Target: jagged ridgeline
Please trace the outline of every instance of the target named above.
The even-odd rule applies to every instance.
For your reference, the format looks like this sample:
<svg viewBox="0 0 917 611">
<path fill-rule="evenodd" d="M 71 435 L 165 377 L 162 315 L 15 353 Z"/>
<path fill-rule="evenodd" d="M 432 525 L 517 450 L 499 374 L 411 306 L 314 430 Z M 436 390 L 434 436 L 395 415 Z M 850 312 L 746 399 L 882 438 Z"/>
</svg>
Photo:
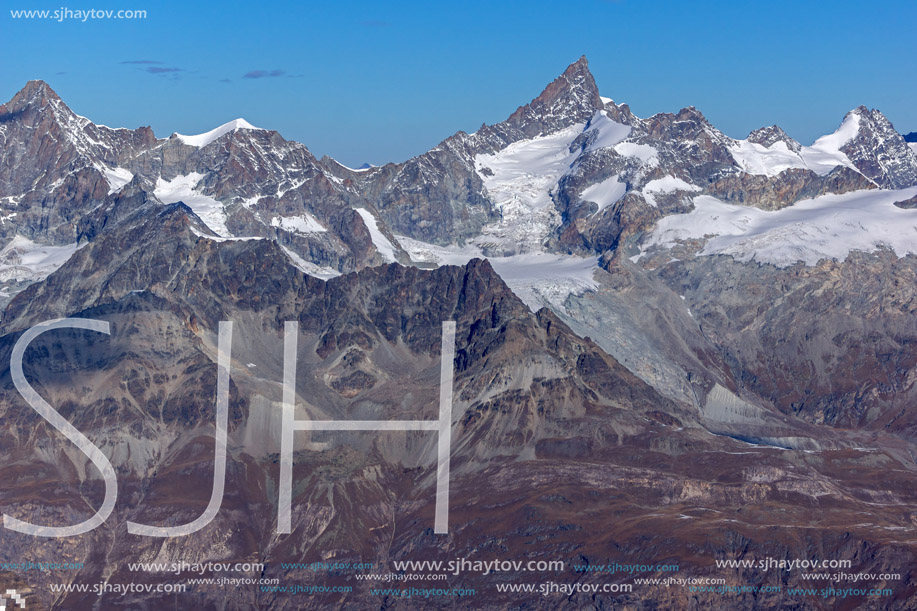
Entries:
<svg viewBox="0 0 917 611">
<path fill-rule="evenodd" d="M 734 608 L 824 608 L 789 588 L 804 585 L 798 572 L 776 574 L 753 566 L 723 572 L 714 559 L 823 558 L 850 560 L 849 572 L 904 573 L 880 608 L 909 609 L 916 589 L 904 567 L 914 564 L 917 348 L 915 262 L 917 153 L 878 110 L 851 109 L 835 132 L 804 146 L 775 125 L 738 140 L 724 135 L 693 107 L 640 119 L 626 105 L 602 96 L 583 57 L 503 122 L 448 137 L 432 150 L 404 162 L 353 169 L 239 118 L 202 135 L 159 138 L 149 128 L 111 129 L 76 115 L 44 82 L 32 81 L 0 110 L 0 294 L 0 507 L 10 517 L 41 525 L 69 525 L 87 519 L 103 502 L 105 487 L 99 471 L 19 395 L 9 366 L 17 340 L 42 321 L 70 317 L 106 321 L 110 334 L 61 328 L 36 337 L 24 354 L 24 375 L 37 393 L 109 457 L 118 481 L 117 503 L 102 527 L 62 540 L 0 530 L 0 562 L 52 557 L 85 565 L 64 577 L 76 583 L 159 582 L 161 576 L 134 572 L 132 562 L 256 561 L 267 565 L 262 577 L 353 589 L 296 596 L 257 588 L 199 584 L 183 595 L 50 593 L 60 574 L 0 575 L 0 586 L 30 590 L 27 609 L 132 608 L 264 609 L 410 607 L 408 601 L 382 598 L 350 572 L 314 573 L 309 562 L 372 563 L 388 574 L 396 561 L 468 558 L 563 561 L 566 568 L 544 580 L 595 584 L 661 576 L 644 569 L 628 577 L 576 573 L 575 565 L 677 563 L 682 577 L 725 577 L 729 585 L 768 584 L 782 588 L 732 596 Z M 440 412 L 442 321 L 456 323 L 451 439 L 449 533 L 434 533 L 438 444 L 436 431 L 297 432 L 294 443 L 291 535 L 278 532 L 284 367 L 284 323 L 297 321 L 296 418 L 319 420 L 436 420 Z M 449 586 L 476 589 L 471 607 L 693 609 L 723 603 L 718 593 L 646 584 L 599 598 L 581 590 L 562 599 L 496 590 L 519 575 L 452 574 Z M 129 534 L 126 523 L 168 526 L 193 522 L 207 508 L 214 477 L 219 322 L 232 321 L 225 490 L 214 521 L 192 535 L 166 539 Z"/>
</svg>

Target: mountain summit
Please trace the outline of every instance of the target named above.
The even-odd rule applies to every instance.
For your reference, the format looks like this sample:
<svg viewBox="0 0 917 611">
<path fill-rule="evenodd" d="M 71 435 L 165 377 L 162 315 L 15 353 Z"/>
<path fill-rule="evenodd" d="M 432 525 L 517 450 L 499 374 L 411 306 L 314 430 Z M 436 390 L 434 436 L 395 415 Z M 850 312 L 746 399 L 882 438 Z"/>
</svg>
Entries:
<svg viewBox="0 0 917 611">
<path fill-rule="evenodd" d="M 190 136 L 179 134 L 174 135 L 184 143 L 198 148 L 206 146 L 224 135 L 241 129 L 256 130 L 262 129 L 252 125 L 243 118 L 237 118 L 205 133 Z"/>
<path fill-rule="evenodd" d="M 29 80 L 24 87 L 14 95 L 7 105 L 11 112 L 15 112 L 23 110 L 27 106 L 37 103 L 47 103 L 53 101 L 61 101 L 58 95 L 44 80 Z"/>
<path fill-rule="evenodd" d="M 520 107 L 501 124 L 517 130 L 527 138 L 548 134 L 573 124 L 588 121 L 603 105 L 595 79 L 589 70 L 587 58 L 583 55 L 544 89 L 542 93 L 530 103 Z"/>
<path fill-rule="evenodd" d="M 848 113 L 848 117 L 856 121 L 856 131 L 853 137 L 843 144 L 840 148 L 860 172 L 884 188 L 901 189 L 917 184 L 917 154 L 909 147 L 904 137 L 900 135 L 889 120 L 878 110 L 860 106 Z"/>
</svg>

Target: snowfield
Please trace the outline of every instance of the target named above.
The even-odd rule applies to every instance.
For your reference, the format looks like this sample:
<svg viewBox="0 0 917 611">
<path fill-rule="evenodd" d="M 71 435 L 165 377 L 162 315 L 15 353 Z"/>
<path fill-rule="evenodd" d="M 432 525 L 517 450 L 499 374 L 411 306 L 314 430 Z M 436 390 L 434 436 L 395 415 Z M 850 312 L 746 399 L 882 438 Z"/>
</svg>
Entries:
<svg viewBox="0 0 917 611">
<path fill-rule="evenodd" d="M 335 269 L 325 266 L 321 266 L 305 260 L 287 247 L 280 245 L 283 251 L 294 265 L 308 275 L 320 278 L 325 280 L 342 275 Z"/>
<path fill-rule="evenodd" d="M 586 131 L 587 134 L 596 133 L 587 150 L 597 150 L 597 149 L 614 147 L 628 137 L 632 129 L 631 127 L 616 122 L 609 118 L 606 111 L 600 109 L 591 119 L 589 123 L 589 127 Z"/>
<path fill-rule="evenodd" d="M 584 124 L 579 124 L 550 135 L 514 143 L 492 155 L 484 154 L 475 156 L 475 168 L 502 218 L 484 227 L 477 243 L 497 245 L 507 252 L 527 252 L 540 249 L 551 231 L 562 222 L 550 195 L 562 175 L 568 170 L 577 155 L 569 151 L 570 144 L 582 133 Z"/>
<path fill-rule="evenodd" d="M 614 146 L 614 150 L 620 155 L 628 157 L 635 157 L 639 159 L 650 167 L 658 165 L 658 152 L 653 146 L 631 142 L 620 142 Z"/>
<path fill-rule="evenodd" d="M 154 195 L 165 204 L 175 203 L 180 201 L 187 205 L 214 233 L 221 237 L 232 237 L 225 223 L 227 216 L 222 203 L 194 190 L 203 177 L 201 174 L 194 172 L 184 176 L 179 176 L 169 181 L 157 179 Z"/>
<path fill-rule="evenodd" d="M 881 248 L 889 248 L 899 257 L 917 253 L 917 209 L 899 209 L 894 203 L 917 195 L 917 187 L 899 190 L 865 190 L 838 195 L 832 194 L 798 202 L 791 206 L 775 211 L 732 205 L 706 195 L 693 198 L 695 209 L 687 214 L 669 216 L 660 220 L 643 245 L 641 254 L 631 258 L 636 261 L 652 247 L 669 248 L 681 240 L 708 238 L 699 255 L 729 255 L 741 262 L 755 261 L 785 268 L 800 261 L 811 267 L 823 259 L 843 260 L 853 251 L 873 252 Z"/>
<path fill-rule="evenodd" d="M 286 217 L 275 217 L 271 219 L 271 226 L 278 227 L 286 231 L 305 234 L 308 233 L 318 233 L 328 231 L 313 216 L 308 213 L 303 213 L 302 215 Z"/>
<path fill-rule="evenodd" d="M 679 191 L 700 191 L 700 188 L 674 176 L 668 175 L 661 178 L 649 181 L 643 188 L 642 192 L 645 200 L 652 208 L 657 206 L 654 194 L 664 194 Z"/>
<path fill-rule="evenodd" d="M 860 116 L 850 111 L 845 117 L 839 128 L 833 133 L 819 138 L 810 147 L 803 146 L 798 154 L 789 149 L 785 142 L 779 141 L 768 147 L 745 140 L 737 140 L 730 150 L 736 163 L 748 173 L 760 175 L 775 176 L 787 169 L 795 168 L 808 169 L 819 175 L 826 175 L 839 165 L 857 169 L 840 148 L 855 137 L 859 130 Z"/>
<path fill-rule="evenodd" d="M 580 196 L 581 201 L 590 201 L 598 204 L 598 210 L 594 213 L 597 214 L 610 205 L 618 201 L 625 194 L 627 187 L 626 183 L 619 181 L 619 176 L 617 174 L 601 182 L 596 183 L 584 189 Z"/>
<path fill-rule="evenodd" d="M 27 281 L 35 282 L 44 278 L 63 265 L 78 248 L 76 243 L 63 246 L 50 246 L 38 244 L 27 238 L 17 234 L 0 251 L 0 282 L 15 281 Z"/>
<path fill-rule="evenodd" d="M 134 178 L 133 174 L 128 170 L 119 167 L 111 168 L 104 166 L 99 166 L 100 171 L 102 172 L 110 186 L 109 194 L 119 191 Z"/>
<path fill-rule="evenodd" d="M 439 265 L 464 265 L 473 258 L 487 259 L 497 273 L 517 296 L 534 312 L 544 306 L 563 309 L 567 296 L 598 288 L 593 276 L 598 267 L 598 257 L 580 257 L 569 255 L 543 253 L 531 253 L 500 257 L 485 257 L 477 246 L 438 246 L 402 236 L 397 236 L 398 241 L 414 262 Z"/>
<path fill-rule="evenodd" d="M 493 154 L 483 154 L 475 156 L 475 168 L 501 216 L 500 220 L 484 227 L 481 236 L 474 241 L 477 245 L 510 255 L 541 251 L 550 233 L 562 223 L 551 196 L 559 180 L 570 168 L 579 155 L 578 151 L 570 152 L 570 145 L 583 133 L 591 139 L 586 151 L 623 146 L 621 154 L 650 159 L 657 153 L 652 147 L 621 142 L 631 133 L 631 127 L 620 124 L 608 118 L 605 110 L 599 110 L 587 124 L 577 124 L 549 135 L 516 142 Z M 626 186 L 614 177 L 600 184 L 588 187 L 581 195 L 581 199 L 595 202 L 601 210 L 623 196 Z"/>
</svg>

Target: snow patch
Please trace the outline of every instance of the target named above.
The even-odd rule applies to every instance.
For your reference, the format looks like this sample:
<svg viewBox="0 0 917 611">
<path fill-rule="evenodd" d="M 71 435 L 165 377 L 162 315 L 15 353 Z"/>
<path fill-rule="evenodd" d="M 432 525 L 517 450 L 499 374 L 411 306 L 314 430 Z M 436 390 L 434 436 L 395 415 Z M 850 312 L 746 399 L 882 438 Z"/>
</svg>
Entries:
<svg viewBox="0 0 917 611">
<path fill-rule="evenodd" d="M 745 171 L 751 174 L 771 176 L 775 176 L 787 169 L 796 168 L 806 169 L 806 164 L 801 156 L 788 148 L 785 142 L 779 140 L 768 147 L 745 140 L 737 140 L 729 149 L 736 163 Z"/>
<path fill-rule="evenodd" d="M 288 232 L 307 233 L 319 233 L 327 231 L 310 213 L 303 213 L 302 215 L 286 217 L 274 217 L 271 221 L 271 226 L 278 227 Z"/>
<path fill-rule="evenodd" d="M 133 179 L 134 175 L 129 171 L 123 168 L 109 168 L 105 166 L 102 166 L 98 169 L 102 172 L 110 186 L 109 195 L 120 190 Z"/>
<path fill-rule="evenodd" d="M 364 164 L 368 166 L 368 167 L 353 168 L 342 163 L 334 158 L 330 158 L 334 163 L 343 168 L 353 172 L 366 172 L 374 168 L 378 167 L 370 164 Z"/>
<path fill-rule="evenodd" d="M 614 150 L 622 156 L 639 158 L 644 164 L 658 165 L 658 152 L 653 146 L 631 142 L 620 142 L 614 146 Z"/>
<path fill-rule="evenodd" d="M 259 130 L 264 131 L 259 128 L 252 125 L 242 118 L 239 118 L 222 125 L 208 132 L 196 135 L 190 135 L 174 134 L 185 144 L 197 147 L 204 147 L 226 134 L 240 129 Z"/>
<path fill-rule="evenodd" d="M 690 184 L 683 180 L 674 176 L 668 175 L 661 178 L 652 180 L 645 185 L 642 190 L 644 198 L 649 205 L 656 207 L 657 205 L 654 194 L 661 194 L 674 192 L 679 190 L 696 192 L 702 190 L 698 186 Z"/>
<path fill-rule="evenodd" d="M 592 185 L 583 190 L 580 196 L 581 201 L 590 201 L 598 204 L 598 210 L 594 213 L 597 214 L 610 205 L 618 201 L 625 193 L 627 189 L 627 184 L 619 181 L 619 175 L 615 175 L 600 182 Z"/>
<path fill-rule="evenodd" d="M 37 281 L 46 277 L 63 265 L 78 248 L 77 244 L 58 246 L 42 245 L 18 234 L 0 250 L 0 282 L 15 281 Z"/>
<path fill-rule="evenodd" d="M 255 236 L 237 237 L 223 237 L 204 234 L 192 225 L 189 228 L 194 235 L 216 242 L 246 241 L 257 240 L 263 240 L 267 238 Z"/>
<path fill-rule="evenodd" d="M 306 274 L 325 280 L 335 277 L 340 276 L 340 272 L 332 268 L 324 266 L 320 266 L 307 261 L 285 246 L 280 245 L 284 252 L 295 266 Z"/>
<path fill-rule="evenodd" d="M 846 115 L 840 127 L 834 133 L 819 138 L 809 147 L 802 147 L 800 155 L 808 168 L 820 175 L 824 175 L 828 173 L 838 165 L 849 167 L 856 170 L 856 168 L 846 155 L 839 149 L 858 135 L 860 118 L 858 114 L 851 112 Z"/>
<path fill-rule="evenodd" d="M 544 253 L 531 253 L 500 257 L 485 257 L 477 246 L 439 246 L 398 235 L 399 242 L 414 262 L 441 265 L 464 265 L 473 258 L 487 259 L 497 273 L 517 296 L 534 312 L 546 305 L 556 308 L 563 308 L 567 296 L 598 288 L 592 274 L 598 269 L 598 258 Z"/>
<path fill-rule="evenodd" d="M 831 194 L 798 202 L 791 206 L 773 211 L 727 204 L 711 196 L 694 197 L 694 210 L 687 214 L 669 216 L 661 219 L 642 247 L 643 252 L 631 260 L 637 260 L 652 246 L 671 247 L 681 240 L 708 238 L 700 255 L 726 254 L 741 262 L 755 261 L 786 267 L 800 261 L 811 267 L 823 259 L 844 260 L 851 251 L 873 252 L 881 248 L 889 248 L 899 257 L 917 253 L 917 210 L 899 209 L 894 203 L 917 195 L 917 186 L 901 190 L 862 190 L 839 195 Z"/>
<path fill-rule="evenodd" d="M 396 248 L 386 236 L 379 230 L 376 218 L 365 208 L 355 208 L 356 212 L 360 215 L 369 231 L 373 244 L 386 261 L 391 262 L 396 262 Z"/>
<path fill-rule="evenodd" d="M 165 181 L 161 178 L 157 179 L 154 195 L 165 204 L 175 203 L 180 201 L 187 205 L 212 231 L 222 237 L 232 236 L 225 223 L 227 217 L 223 204 L 216 200 L 194 190 L 203 177 L 201 173 L 193 172 L 187 175 L 177 177 L 169 181 Z"/>
<path fill-rule="evenodd" d="M 834 133 L 820 137 L 812 146 L 814 148 L 819 148 L 826 151 L 839 151 L 843 146 L 856 137 L 859 131 L 860 115 L 854 112 L 849 112 L 845 117 L 842 123 Z"/>
<path fill-rule="evenodd" d="M 605 110 L 599 110 L 592 118 L 586 133 L 594 132 L 598 134 L 589 146 L 587 150 L 597 150 L 603 148 L 613 147 L 625 139 L 630 134 L 632 127 L 618 123 L 609 118 Z"/>
</svg>

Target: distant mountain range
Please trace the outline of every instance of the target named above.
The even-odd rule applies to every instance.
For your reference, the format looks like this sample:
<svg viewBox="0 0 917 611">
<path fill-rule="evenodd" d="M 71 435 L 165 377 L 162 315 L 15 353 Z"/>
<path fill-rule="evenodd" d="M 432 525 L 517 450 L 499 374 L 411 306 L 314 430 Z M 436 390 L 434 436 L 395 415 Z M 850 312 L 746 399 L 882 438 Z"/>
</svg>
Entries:
<svg viewBox="0 0 917 611">
<path fill-rule="evenodd" d="M 728 608 L 828 608 L 838 601 L 789 590 L 808 586 L 798 572 L 769 572 L 755 564 L 723 571 L 714 560 L 812 557 L 851 560 L 850 573 L 904 573 L 881 603 L 884 609 L 911 609 L 917 530 L 917 148 L 878 111 L 861 105 L 844 115 L 837 130 L 805 146 L 776 126 L 758 128 L 741 141 L 725 136 L 694 107 L 644 118 L 601 94 L 583 57 L 501 123 L 451 135 L 430 151 L 401 163 L 350 168 L 239 118 L 201 135 L 157 137 L 150 128 L 112 129 L 78 116 L 42 81 L 31 81 L 0 109 L 0 300 L 0 378 L 0 501 L 6 514 L 38 523 L 75 523 L 101 505 L 102 483 L 93 467 L 20 398 L 8 367 L 13 346 L 26 329 L 46 320 L 72 316 L 110 321 L 108 338 L 73 330 L 51 332 L 34 341 L 25 373 L 42 396 L 109 455 L 119 480 L 119 503 L 105 527 L 62 543 L 4 531 L 0 562 L 29 556 L 105 559 L 65 578 L 85 582 L 154 579 L 131 571 L 128 563 L 255 559 L 284 584 L 316 580 L 315 572 L 283 563 L 372 562 L 389 572 L 393 561 L 491 557 L 565 560 L 567 570 L 542 581 L 604 583 L 613 577 L 572 568 L 611 562 L 680 565 L 679 577 L 725 577 L 729 586 L 780 585 L 766 593 L 746 590 L 728 599 Z M 450 534 L 432 533 L 437 439 L 428 433 L 297 433 L 292 536 L 276 533 L 285 320 L 299 322 L 296 413 L 315 420 L 419 420 L 437 418 L 441 322 L 456 320 Z M 297 596 L 260 589 L 200 585 L 180 603 L 220 609 L 407 608 L 405 601 L 372 592 L 377 585 L 340 572 L 321 575 L 321 583 L 354 590 Z M 226 495 L 213 525 L 177 541 L 129 535 L 124 523 L 183 524 L 202 514 L 212 484 L 218 323 L 234 320 Z M 519 578 L 468 574 L 448 583 L 481 591 L 470 608 L 602 608 L 583 590 L 562 599 L 494 589 Z M 600 600 L 619 609 L 695 609 L 724 602 L 719 593 L 643 584 Z M 59 576 L 31 575 L 31 608 L 95 609 L 94 593 L 49 594 Z M 137 595 L 98 608 L 164 609 L 174 598 Z M 661 576 L 648 568 L 618 581 Z"/>
</svg>

